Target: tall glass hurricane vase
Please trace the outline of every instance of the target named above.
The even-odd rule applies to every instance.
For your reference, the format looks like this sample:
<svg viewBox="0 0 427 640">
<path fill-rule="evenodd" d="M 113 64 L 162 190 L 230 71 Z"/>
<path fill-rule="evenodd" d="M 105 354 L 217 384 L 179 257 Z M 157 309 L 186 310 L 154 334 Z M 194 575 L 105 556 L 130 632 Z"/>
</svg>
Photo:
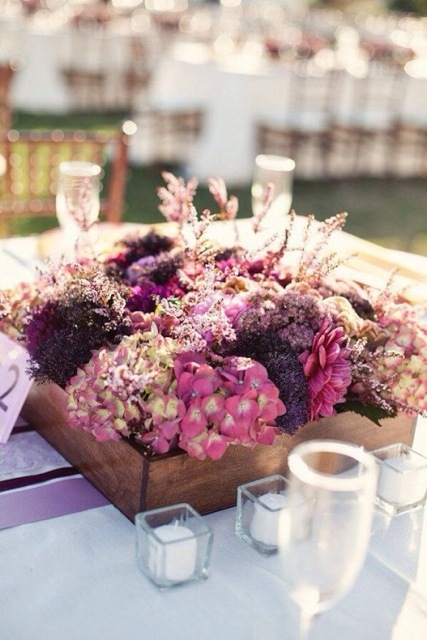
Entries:
<svg viewBox="0 0 427 640">
<path fill-rule="evenodd" d="M 377 472 L 373 456 L 359 447 L 339 441 L 314 440 L 299 444 L 291 452 L 289 458 L 289 472 L 288 509 L 284 511 L 280 527 L 279 554 L 290 595 L 299 607 L 300 615 L 299 639 L 307 639 L 314 616 L 330 608 L 351 589 L 365 561 L 371 530 L 377 482 Z"/>
<path fill-rule="evenodd" d="M 92 232 L 94 223 L 98 220 L 100 207 L 100 186 L 101 168 L 97 163 L 78 161 L 68 161 L 60 163 L 59 170 L 59 177 L 56 198 L 56 213 L 63 235 L 65 253 L 70 257 L 83 257 L 93 251 L 92 242 Z"/>
</svg>

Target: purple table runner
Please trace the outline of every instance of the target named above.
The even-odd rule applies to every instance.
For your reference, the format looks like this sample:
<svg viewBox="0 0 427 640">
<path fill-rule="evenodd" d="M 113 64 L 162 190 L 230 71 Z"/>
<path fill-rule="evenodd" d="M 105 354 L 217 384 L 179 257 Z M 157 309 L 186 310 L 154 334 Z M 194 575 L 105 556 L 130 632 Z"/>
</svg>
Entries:
<svg viewBox="0 0 427 640">
<path fill-rule="evenodd" d="M 19 419 L 8 441 L 8 443 L 0 446 L 0 529 L 69 514 L 109 504 L 109 501 L 57 452 L 36 432 Z"/>
</svg>

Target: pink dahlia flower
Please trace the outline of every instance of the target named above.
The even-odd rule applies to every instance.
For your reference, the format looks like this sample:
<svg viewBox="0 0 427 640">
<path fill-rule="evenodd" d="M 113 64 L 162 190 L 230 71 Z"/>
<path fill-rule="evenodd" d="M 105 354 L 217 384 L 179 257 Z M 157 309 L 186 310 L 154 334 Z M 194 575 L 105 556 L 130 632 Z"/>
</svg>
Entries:
<svg viewBox="0 0 427 640">
<path fill-rule="evenodd" d="M 336 414 L 335 405 L 344 401 L 347 389 L 351 382 L 351 365 L 349 361 L 350 350 L 345 346 L 346 337 L 342 328 L 331 325 L 329 321 L 325 319 L 314 339 L 310 350 L 305 351 L 298 357 L 303 365 L 304 373 L 308 381 L 309 391 L 309 419 L 313 420 L 321 416 L 325 417 Z"/>
</svg>

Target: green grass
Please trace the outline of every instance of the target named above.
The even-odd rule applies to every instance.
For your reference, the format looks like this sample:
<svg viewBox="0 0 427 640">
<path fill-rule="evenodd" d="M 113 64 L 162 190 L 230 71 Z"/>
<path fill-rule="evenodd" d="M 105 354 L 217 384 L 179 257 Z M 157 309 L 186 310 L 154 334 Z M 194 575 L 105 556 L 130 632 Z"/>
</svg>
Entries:
<svg viewBox="0 0 427 640">
<path fill-rule="evenodd" d="M 320 181 L 295 180 L 293 206 L 298 215 L 314 214 L 317 219 L 322 220 L 341 211 L 347 211 L 349 215 L 346 230 L 362 238 L 372 240 L 381 245 L 427 255 L 427 181 L 422 179 L 387 180 L 376 178 L 354 180 Z M 161 222 L 163 218 L 158 211 L 157 187 L 163 184 L 160 167 L 136 167 L 130 167 L 126 196 L 125 221 L 148 223 Z M 125 114 L 72 114 L 64 116 L 38 115 L 18 113 L 13 124 L 17 129 L 36 128 L 80 128 L 85 129 L 104 128 L 118 123 Z M 242 188 L 229 188 L 229 193 L 237 196 L 239 200 L 239 216 L 244 217 L 251 215 L 250 196 L 250 184 Z M 22 221 L 18 231 L 23 234 L 39 232 L 56 224 L 56 219 Z M 195 201 L 196 208 L 200 211 L 206 208 L 212 209 L 214 205 L 207 188 L 200 185 Z"/>
</svg>

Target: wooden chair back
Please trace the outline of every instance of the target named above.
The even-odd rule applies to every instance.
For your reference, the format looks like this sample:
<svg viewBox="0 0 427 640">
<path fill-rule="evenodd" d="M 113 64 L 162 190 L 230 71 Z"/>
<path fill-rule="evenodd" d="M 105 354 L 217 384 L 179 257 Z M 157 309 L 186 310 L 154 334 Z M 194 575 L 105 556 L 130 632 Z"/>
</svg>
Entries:
<svg viewBox="0 0 427 640">
<path fill-rule="evenodd" d="M 107 77 L 105 71 L 69 67 L 62 70 L 62 74 L 66 84 L 70 92 L 73 110 L 82 112 L 93 111 L 101 112 L 108 111 L 107 102 L 105 97 L 107 81 Z"/>
<path fill-rule="evenodd" d="M 8 62 L 4 63 L 0 63 L 0 131 L 10 128 L 12 117 L 12 113 L 9 96 L 13 77 L 16 69 L 12 63 Z"/>
<path fill-rule="evenodd" d="M 373 130 L 390 127 L 396 119 L 402 109 L 408 85 L 408 77 L 400 65 L 384 63 L 374 60 L 369 63 L 366 74 L 359 78 L 353 78 L 351 102 L 348 124 L 354 124 L 363 128 Z"/>
<path fill-rule="evenodd" d="M 195 107 L 191 108 L 148 108 L 140 112 L 137 117 L 137 123 L 141 138 L 144 142 L 148 164 L 177 164 L 186 165 L 203 129 L 205 115 L 203 109 Z"/>
<path fill-rule="evenodd" d="M 255 122 L 255 132 L 256 152 L 288 156 L 296 161 L 296 176 L 300 178 L 318 178 L 328 176 L 329 128 L 335 95 L 341 79 L 341 72 L 334 68 L 321 69 L 311 60 L 294 60 L 287 70 L 287 103 L 282 117 L 276 121 L 268 118 Z"/>
<path fill-rule="evenodd" d="M 397 120 L 393 129 L 393 153 L 389 155 L 389 174 L 398 178 L 409 177 L 425 178 L 427 175 L 427 127 L 425 124 L 413 122 L 406 122 L 402 120 Z"/>
<path fill-rule="evenodd" d="M 130 48 L 129 63 L 123 74 L 122 81 L 124 92 L 122 105 L 127 111 L 131 111 L 137 108 L 137 103 L 145 100 L 150 83 L 152 74 L 152 54 L 149 47 L 148 39 L 146 35 L 141 37 L 133 35 L 129 47 Z"/>
<path fill-rule="evenodd" d="M 338 69 L 333 68 L 323 69 L 318 67 L 313 60 L 299 60 L 293 62 L 288 73 L 288 84 L 287 89 L 288 99 L 287 113 L 284 118 L 297 130 L 308 131 L 316 131 L 323 130 L 327 127 L 332 111 L 341 74 Z"/>
<path fill-rule="evenodd" d="M 14 220 L 24 217 L 55 216 L 56 209 L 55 202 L 59 163 L 63 161 L 76 160 L 95 162 L 103 168 L 100 208 L 100 216 L 109 222 L 116 223 L 120 222 L 123 213 L 128 163 L 129 128 L 125 125 L 113 131 L 85 131 L 79 130 L 70 132 L 58 130 L 52 131 L 11 131 L 0 133 L 0 224 L 4 235 L 11 235 Z"/>
</svg>

